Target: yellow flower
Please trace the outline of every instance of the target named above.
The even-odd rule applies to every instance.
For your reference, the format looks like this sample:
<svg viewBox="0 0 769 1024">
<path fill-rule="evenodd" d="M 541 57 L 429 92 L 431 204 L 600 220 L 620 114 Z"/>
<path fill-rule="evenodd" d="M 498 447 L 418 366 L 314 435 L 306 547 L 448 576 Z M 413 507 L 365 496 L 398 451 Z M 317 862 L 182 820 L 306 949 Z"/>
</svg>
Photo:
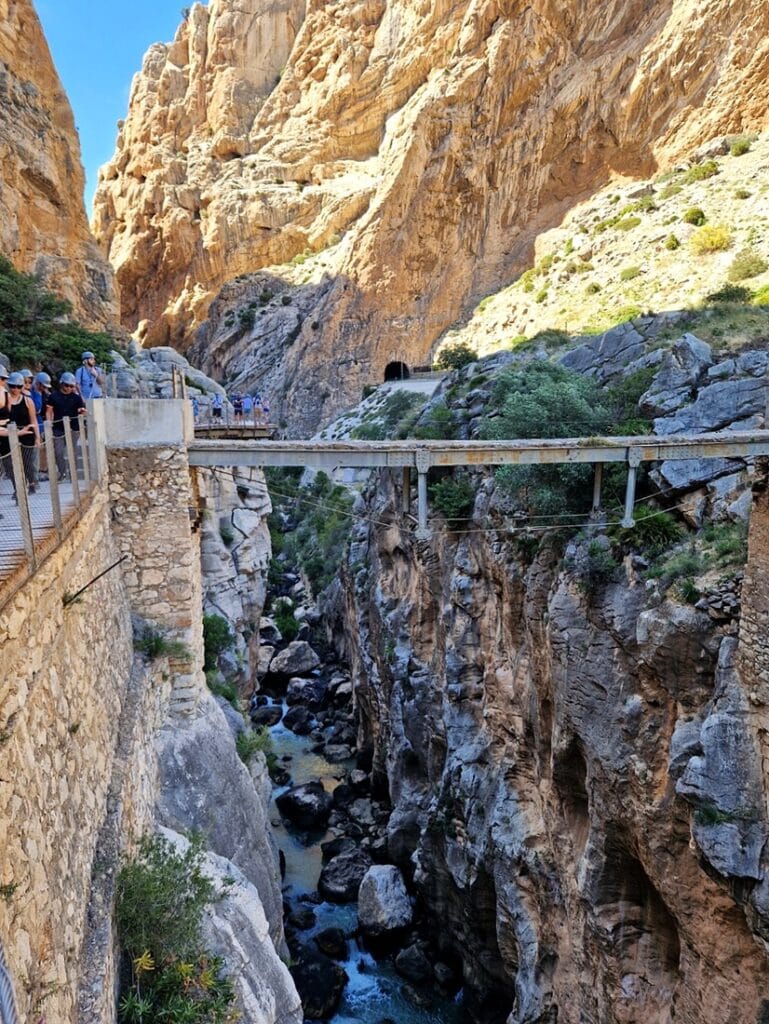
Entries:
<svg viewBox="0 0 769 1024">
<path fill-rule="evenodd" d="M 140 956 L 134 959 L 133 963 L 135 972 L 139 974 L 146 972 L 153 971 L 155 967 L 153 958 L 149 950 L 145 950 Z"/>
<path fill-rule="evenodd" d="M 176 970 L 184 982 L 186 987 L 193 977 L 194 971 L 194 964 L 180 961 L 176 966 Z"/>
<path fill-rule="evenodd" d="M 206 991 L 212 988 L 215 980 L 213 972 L 210 968 L 206 968 L 201 971 L 198 981 L 201 988 Z"/>
</svg>

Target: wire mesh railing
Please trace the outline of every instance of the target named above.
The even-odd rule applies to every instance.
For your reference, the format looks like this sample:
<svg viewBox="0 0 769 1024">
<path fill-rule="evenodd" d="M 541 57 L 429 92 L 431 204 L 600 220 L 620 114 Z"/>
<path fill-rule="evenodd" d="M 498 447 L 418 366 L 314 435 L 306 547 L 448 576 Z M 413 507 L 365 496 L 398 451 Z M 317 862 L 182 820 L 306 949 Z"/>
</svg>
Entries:
<svg viewBox="0 0 769 1024">
<path fill-rule="evenodd" d="M 19 1024 L 19 1020 L 11 976 L 3 948 L 0 942 L 0 1024 Z"/>
<path fill-rule="evenodd" d="M 96 448 L 96 431 L 86 417 L 82 415 L 57 421 L 46 421 L 40 433 L 40 444 L 35 433 L 11 423 L 0 432 L 0 584 L 24 567 L 33 572 L 50 549 L 61 541 L 89 502 L 93 487 L 99 477 L 99 460 Z"/>
</svg>

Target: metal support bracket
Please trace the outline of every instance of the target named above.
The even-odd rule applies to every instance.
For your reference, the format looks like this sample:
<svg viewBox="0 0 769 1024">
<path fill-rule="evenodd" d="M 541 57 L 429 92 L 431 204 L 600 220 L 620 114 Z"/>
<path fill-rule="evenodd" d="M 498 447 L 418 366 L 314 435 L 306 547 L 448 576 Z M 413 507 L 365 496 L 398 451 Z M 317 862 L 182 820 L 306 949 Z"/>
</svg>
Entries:
<svg viewBox="0 0 769 1024">
<path fill-rule="evenodd" d="M 635 525 L 634 512 L 637 472 L 642 460 L 643 453 L 641 447 L 632 447 L 628 449 L 628 474 L 626 488 L 624 515 L 621 524 L 623 528 L 631 528 Z"/>
</svg>

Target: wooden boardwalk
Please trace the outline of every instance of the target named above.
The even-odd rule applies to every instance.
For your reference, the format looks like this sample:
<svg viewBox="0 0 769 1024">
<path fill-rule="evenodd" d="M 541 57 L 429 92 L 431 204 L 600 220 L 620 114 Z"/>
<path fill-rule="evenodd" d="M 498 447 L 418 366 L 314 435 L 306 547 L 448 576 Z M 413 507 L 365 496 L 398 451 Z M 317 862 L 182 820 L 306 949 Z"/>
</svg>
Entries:
<svg viewBox="0 0 769 1024">
<path fill-rule="evenodd" d="M 11 482 L 3 476 L 0 480 L 0 583 L 12 575 L 20 566 L 27 562 L 19 506 L 14 502 Z M 29 495 L 29 508 L 33 534 L 36 548 L 45 546 L 45 542 L 55 536 L 56 531 L 49 484 L 43 480 L 38 486 L 36 493 Z M 67 481 L 60 481 L 59 488 L 62 518 L 66 520 L 77 508 L 71 483 Z M 81 489 L 86 486 L 80 481 Z"/>
</svg>

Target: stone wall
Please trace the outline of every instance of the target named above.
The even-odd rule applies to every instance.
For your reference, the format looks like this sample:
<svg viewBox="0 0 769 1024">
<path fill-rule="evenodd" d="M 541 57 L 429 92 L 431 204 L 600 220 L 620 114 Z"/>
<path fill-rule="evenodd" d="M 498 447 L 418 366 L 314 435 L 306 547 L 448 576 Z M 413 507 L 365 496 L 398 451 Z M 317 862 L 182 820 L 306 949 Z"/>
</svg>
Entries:
<svg viewBox="0 0 769 1024">
<path fill-rule="evenodd" d="M 120 569 L 109 572 L 66 608 L 63 597 L 77 591 L 116 560 L 105 493 L 99 491 L 77 527 L 0 612 L 0 656 L 4 668 L 0 682 L 0 832 L 3 836 L 3 857 L 0 869 L 0 938 L 7 953 L 22 1021 L 74 1022 L 80 959 L 86 927 L 85 908 L 99 829 L 104 817 L 115 757 L 118 723 L 126 696 L 133 655 L 131 624 L 127 597 Z"/>
<path fill-rule="evenodd" d="M 203 674 L 202 593 L 199 534 L 199 500 L 189 470 L 185 442 L 191 431 L 189 403 L 178 401 L 126 400 L 105 403 L 102 416 L 109 469 L 109 489 L 113 512 L 113 531 L 118 549 L 127 556 L 125 579 L 138 630 L 160 635 L 179 649 L 170 656 L 173 681 L 172 709 L 177 713 L 192 714 L 206 687 Z"/>
</svg>

